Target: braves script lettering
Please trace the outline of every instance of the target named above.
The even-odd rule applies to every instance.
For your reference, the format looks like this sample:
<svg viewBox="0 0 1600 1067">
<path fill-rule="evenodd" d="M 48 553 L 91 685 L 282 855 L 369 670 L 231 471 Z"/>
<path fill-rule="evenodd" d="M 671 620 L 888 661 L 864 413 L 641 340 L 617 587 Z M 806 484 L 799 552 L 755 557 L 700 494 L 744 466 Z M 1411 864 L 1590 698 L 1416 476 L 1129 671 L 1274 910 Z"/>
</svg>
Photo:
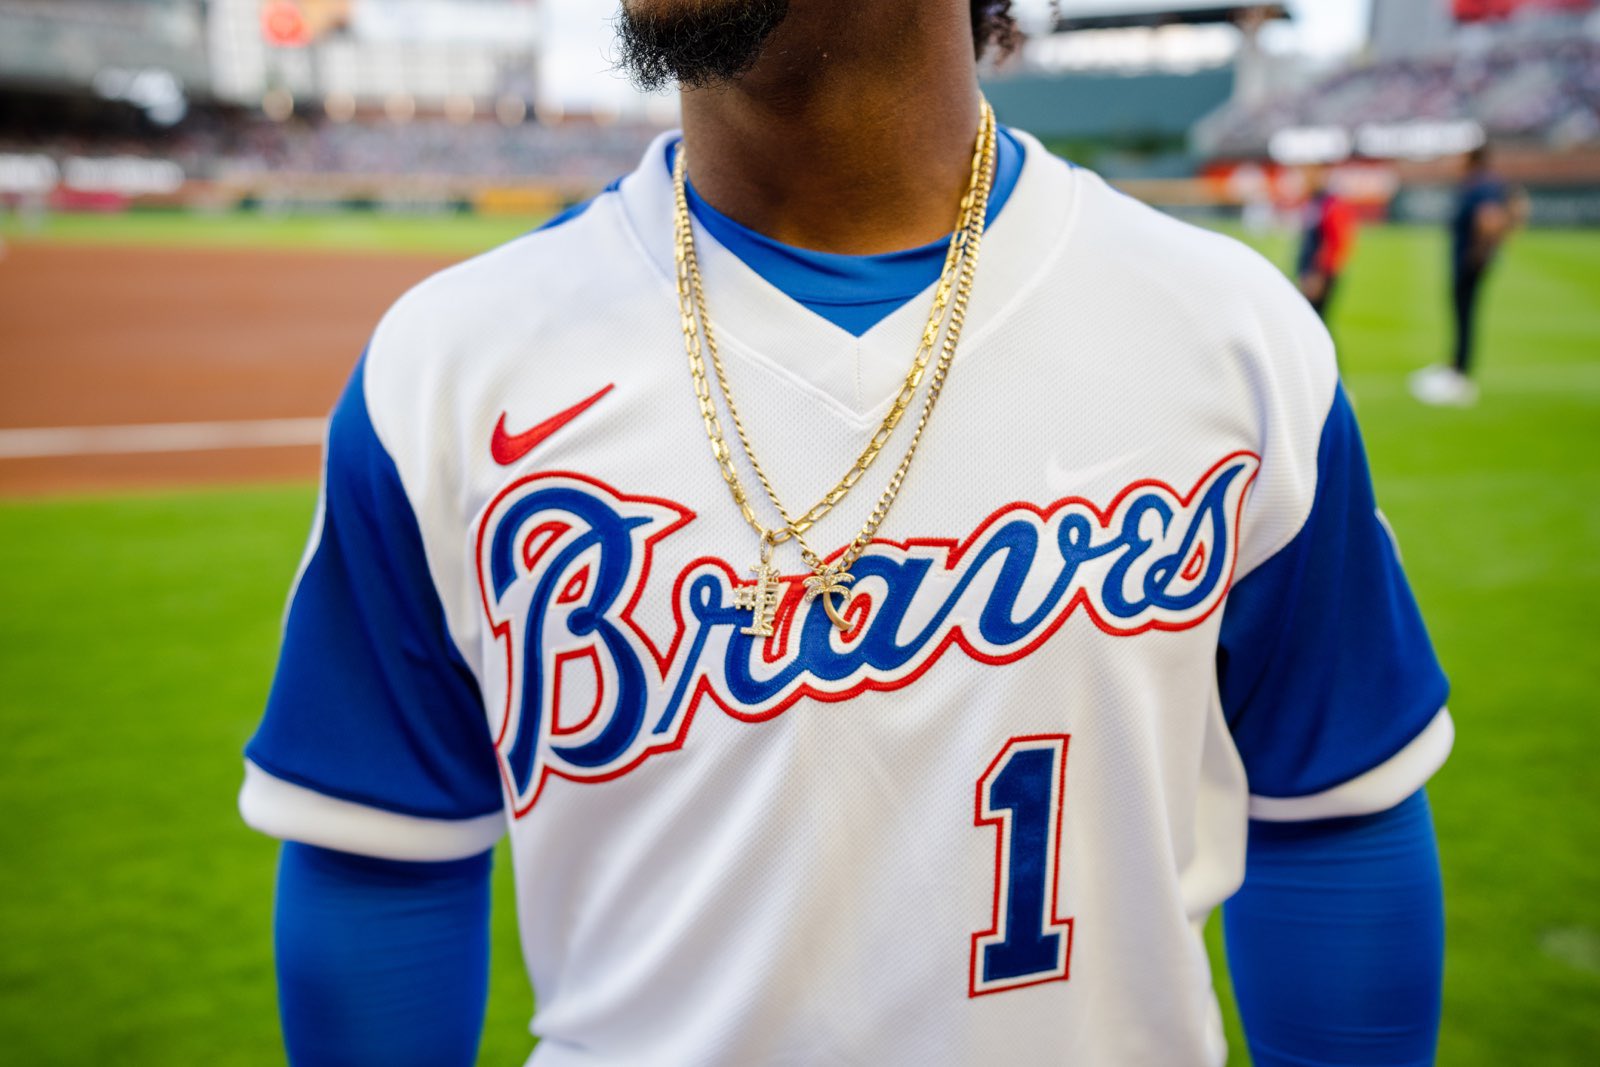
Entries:
<svg viewBox="0 0 1600 1067">
<path fill-rule="evenodd" d="M 1103 508 L 1073 496 L 1042 507 L 1020 502 L 997 509 L 965 540 L 876 541 L 853 568 L 857 580 L 842 634 L 816 601 L 805 603 L 799 577 L 786 580 L 772 637 L 746 635 L 751 613 L 736 606 L 736 591 L 749 583 L 722 559 L 700 558 L 677 574 L 669 590 L 650 579 L 655 544 L 692 522 L 695 514 L 671 501 L 625 495 L 586 476 L 558 471 L 534 474 L 510 484 L 485 510 L 476 538 L 478 578 L 491 641 L 505 658 L 503 676 L 486 678 L 501 766 L 519 818 L 532 809 L 549 775 L 594 782 L 618 777 L 651 756 L 682 747 L 697 707 L 707 698 L 735 718 L 757 723 L 777 715 L 804 697 L 828 702 L 911 684 L 951 649 L 981 663 L 1001 665 L 1026 657 L 1077 611 L 1108 636 L 1191 628 L 1211 614 L 1226 595 L 1237 553 L 1239 514 L 1260 460 L 1242 451 L 1221 459 L 1185 494 L 1154 480 L 1131 484 Z M 635 622 L 632 613 L 643 596 L 670 596 L 676 627 L 664 648 Z M 585 708 L 570 707 L 579 687 Z"/>
</svg>

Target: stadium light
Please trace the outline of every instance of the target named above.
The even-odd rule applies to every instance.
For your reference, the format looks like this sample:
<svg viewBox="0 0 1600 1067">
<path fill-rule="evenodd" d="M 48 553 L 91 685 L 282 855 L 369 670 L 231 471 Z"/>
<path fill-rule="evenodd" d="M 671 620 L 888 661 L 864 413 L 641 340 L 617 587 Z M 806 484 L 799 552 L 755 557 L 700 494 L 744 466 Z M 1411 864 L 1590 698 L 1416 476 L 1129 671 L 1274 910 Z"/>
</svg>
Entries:
<svg viewBox="0 0 1600 1067">
<path fill-rule="evenodd" d="M 356 103 L 354 97 L 346 92 L 332 92 L 324 100 L 324 109 L 330 120 L 339 123 L 347 122 L 354 118 L 356 111 Z"/>
<path fill-rule="evenodd" d="M 261 108 L 268 118 L 276 122 L 286 121 L 294 112 L 294 99 L 290 91 L 282 87 L 274 87 L 263 94 L 261 101 Z"/>
<path fill-rule="evenodd" d="M 188 102 L 180 81 L 172 72 L 159 68 L 129 69 L 107 66 L 96 72 L 91 83 L 95 93 L 103 99 L 124 101 L 140 109 L 150 121 L 160 126 L 173 126 L 188 114 Z"/>
<path fill-rule="evenodd" d="M 409 122 L 416 114 L 416 104 L 414 99 L 409 93 L 394 93 L 385 98 L 384 109 L 387 116 L 395 124 L 403 124 Z"/>
<path fill-rule="evenodd" d="M 527 103 L 519 97 L 508 95 L 503 95 L 495 103 L 495 113 L 498 120 L 502 125 L 509 127 L 520 125 L 525 119 L 527 112 Z"/>
</svg>

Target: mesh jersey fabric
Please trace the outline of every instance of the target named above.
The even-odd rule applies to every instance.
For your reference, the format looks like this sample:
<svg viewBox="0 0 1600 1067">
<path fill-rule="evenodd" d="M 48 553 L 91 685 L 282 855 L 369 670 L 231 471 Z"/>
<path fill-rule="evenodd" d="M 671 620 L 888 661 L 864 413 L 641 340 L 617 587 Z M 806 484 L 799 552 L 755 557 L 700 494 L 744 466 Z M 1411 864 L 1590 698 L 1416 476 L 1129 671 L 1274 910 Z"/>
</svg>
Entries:
<svg viewBox="0 0 1600 1067">
<path fill-rule="evenodd" d="M 329 701 L 287 679 L 316 672 L 284 662 L 240 799 L 250 822 L 290 839 L 393 858 L 452 858 L 482 851 L 509 821 L 524 953 L 538 996 L 538 1067 L 602 1063 L 1220 1063 L 1224 1052 L 1198 923 L 1240 884 L 1247 816 L 1303 820 L 1376 812 L 1416 790 L 1449 751 L 1443 682 L 1377 514 L 1322 326 L 1276 270 L 1239 245 L 1151 212 L 1017 134 L 1027 157 L 1008 205 L 987 234 L 961 349 L 910 476 L 876 543 L 858 564 L 851 633 L 837 634 L 791 579 L 767 642 L 739 634 L 750 615 L 733 608 L 757 551 L 711 460 L 683 363 L 672 279 L 671 190 L 658 141 L 636 172 L 580 215 L 438 275 L 402 299 L 379 326 L 357 381 L 361 417 L 336 411 L 321 524 L 288 615 L 317 614 L 320 596 L 364 598 L 366 580 L 314 581 L 330 521 L 345 509 L 416 540 L 393 559 L 376 538 L 364 548 L 392 590 L 377 613 L 402 643 L 404 669 L 468 670 L 481 698 L 471 709 L 400 676 L 363 683 L 383 700 Z M 858 336 L 815 315 L 702 233 L 705 288 L 735 391 L 775 485 L 795 507 L 808 506 L 852 461 L 900 385 L 921 328 L 925 301 L 916 297 Z M 1343 668 L 1405 681 L 1388 692 L 1357 684 L 1314 702 L 1249 649 L 1270 641 L 1312 660 L 1363 627 L 1375 630 L 1377 664 L 1331 654 Z M 844 545 L 892 470 L 894 445 L 844 505 L 814 528 L 817 544 Z M 428 746 L 384 744 L 374 771 L 358 741 L 368 735 L 426 736 L 420 722 L 453 744 L 485 728 L 488 752 L 447 761 Z M 272 723 L 289 705 L 351 740 L 329 752 Z M 395 470 L 341 501 L 341 467 L 381 453 Z M 1354 568 L 1330 572 L 1324 547 L 1345 532 L 1366 545 Z M 294 653 L 341 665 L 342 644 L 372 636 L 330 633 Z M 1314 620 L 1331 604 L 1339 619 L 1285 634 L 1284 615 Z M 386 671 L 370 654 L 329 670 Z M 1349 583 L 1384 596 L 1327 596 Z M 481 810 L 492 784 L 507 814 Z"/>
</svg>

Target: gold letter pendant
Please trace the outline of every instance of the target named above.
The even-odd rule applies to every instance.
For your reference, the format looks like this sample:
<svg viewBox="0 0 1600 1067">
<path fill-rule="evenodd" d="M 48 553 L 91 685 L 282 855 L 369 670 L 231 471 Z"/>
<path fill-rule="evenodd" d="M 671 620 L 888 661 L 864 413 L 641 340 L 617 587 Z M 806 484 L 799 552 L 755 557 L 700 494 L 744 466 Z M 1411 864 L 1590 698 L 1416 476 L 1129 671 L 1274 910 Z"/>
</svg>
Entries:
<svg viewBox="0 0 1600 1067">
<path fill-rule="evenodd" d="M 779 580 L 779 571 L 768 562 L 763 561 L 750 569 L 757 576 L 754 584 L 738 588 L 734 592 L 734 608 L 753 612 L 751 625 L 741 628 L 741 634 L 758 637 L 771 637 L 774 632 L 775 615 L 781 599 L 780 591 L 784 583 Z"/>
</svg>

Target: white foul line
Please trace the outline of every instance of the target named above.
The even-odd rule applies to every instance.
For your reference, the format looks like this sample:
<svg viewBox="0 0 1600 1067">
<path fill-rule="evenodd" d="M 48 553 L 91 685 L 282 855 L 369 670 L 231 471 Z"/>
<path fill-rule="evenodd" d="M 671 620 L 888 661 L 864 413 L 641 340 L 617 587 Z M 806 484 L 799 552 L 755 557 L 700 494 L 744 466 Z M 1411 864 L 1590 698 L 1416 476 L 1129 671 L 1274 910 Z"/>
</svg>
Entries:
<svg viewBox="0 0 1600 1067">
<path fill-rule="evenodd" d="M 235 421 L 0 429 L 0 459 L 143 453 L 178 452 L 321 445 L 327 421 L 319 417 Z"/>
</svg>

